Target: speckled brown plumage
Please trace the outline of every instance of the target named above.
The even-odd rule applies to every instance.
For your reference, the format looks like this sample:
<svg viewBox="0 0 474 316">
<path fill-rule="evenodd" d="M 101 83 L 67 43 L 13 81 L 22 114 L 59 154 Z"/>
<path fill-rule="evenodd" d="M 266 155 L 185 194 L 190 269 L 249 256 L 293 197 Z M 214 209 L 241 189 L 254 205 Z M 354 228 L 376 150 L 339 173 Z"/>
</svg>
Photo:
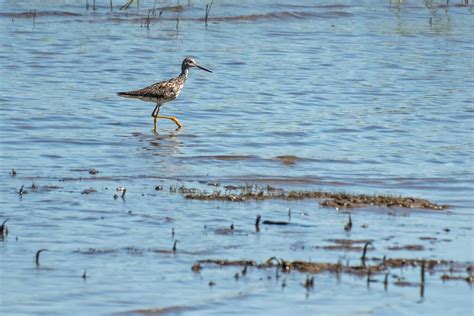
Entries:
<svg viewBox="0 0 474 316">
<path fill-rule="evenodd" d="M 186 79 L 188 78 L 189 68 L 196 67 L 209 72 L 211 71 L 201 66 L 191 57 L 187 57 L 182 61 L 181 74 L 174 78 L 156 83 L 141 89 L 124 92 L 118 92 L 117 94 L 122 97 L 138 99 L 144 101 L 157 103 L 152 113 L 152 117 L 154 117 L 154 131 L 156 131 L 156 123 L 158 118 L 163 118 L 171 120 L 178 126 L 178 130 L 182 125 L 175 116 L 159 116 L 159 111 L 162 105 L 177 98 L 185 84 Z"/>
<path fill-rule="evenodd" d="M 146 102 L 151 102 L 164 104 L 165 103 L 174 100 L 179 94 L 184 85 L 187 78 L 187 74 L 181 74 L 175 78 L 168 80 L 159 82 L 138 90 L 129 91 L 125 92 L 119 92 L 118 95 L 123 97 L 139 99 Z"/>
</svg>

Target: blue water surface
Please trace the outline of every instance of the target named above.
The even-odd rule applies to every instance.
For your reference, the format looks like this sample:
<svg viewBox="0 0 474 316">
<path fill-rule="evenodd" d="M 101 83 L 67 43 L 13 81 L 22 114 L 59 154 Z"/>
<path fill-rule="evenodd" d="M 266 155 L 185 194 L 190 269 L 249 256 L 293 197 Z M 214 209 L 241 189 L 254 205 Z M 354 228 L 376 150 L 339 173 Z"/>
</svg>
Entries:
<svg viewBox="0 0 474 316">
<path fill-rule="evenodd" d="M 309 293 L 301 286 L 307 275 L 295 272 L 275 280 L 275 271 L 252 270 L 245 278 L 233 279 L 239 268 L 204 268 L 200 274 L 190 271 L 194 261 L 207 258 L 252 259 L 261 262 L 273 256 L 290 260 L 358 261 L 360 253 L 347 251 L 327 251 L 317 248 L 332 238 L 375 239 L 371 256 L 431 258 L 473 263 L 474 129 L 474 24 L 472 3 L 421 1 L 214 1 L 206 28 L 204 20 L 206 1 L 158 1 L 135 1 L 128 10 L 118 10 L 123 3 L 104 1 L 75 1 L 0 1 L 0 6 L 0 151 L 0 220 L 8 219 L 9 234 L 0 244 L 1 314 L 114 314 L 154 308 L 177 314 L 368 314 L 409 315 L 425 313 L 436 315 L 473 313 L 472 288 L 464 281 L 442 282 L 440 272 L 429 279 L 424 297 L 420 298 L 418 287 L 390 287 L 385 291 L 380 280 L 368 287 L 364 279 L 352 276 L 317 275 L 315 289 Z M 239 203 L 190 201 L 168 190 L 170 186 L 198 187 L 210 191 L 247 183 L 294 189 L 414 196 L 449 205 L 449 211 L 388 213 L 371 210 L 353 210 L 354 230 L 348 234 L 342 229 L 347 220 L 347 213 L 320 207 L 317 201 L 274 201 Z M 171 121 L 159 120 L 157 133 L 151 132 L 153 104 L 118 97 L 115 92 L 136 89 L 178 75 L 182 59 L 191 54 L 213 74 L 194 69 L 178 99 L 163 106 L 162 115 L 176 115 L 185 127 L 177 131 Z M 287 219 L 288 209 L 292 209 L 295 226 L 268 227 L 256 235 L 253 225 L 256 213 L 273 220 Z M 389 251 L 388 246 L 422 243 L 423 251 Z M 243 232 L 223 236 L 215 231 L 233 224 Z M 403 277 L 418 281 L 418 269 L 402 271 Z M 35 266 L 34 253 L 44 247 L 40 268 Z M 167 253 L 175 240 L 179 240 L 177 253 Z M 127 187 L 126 199 L 121 199 L 117 187 Z M 30 193 L 19 196 L 21 186 Z M 87 189 L 97 191 L 81 195 Z M 86 269 L 88 278 L 80 278 Z"/>
</svg>

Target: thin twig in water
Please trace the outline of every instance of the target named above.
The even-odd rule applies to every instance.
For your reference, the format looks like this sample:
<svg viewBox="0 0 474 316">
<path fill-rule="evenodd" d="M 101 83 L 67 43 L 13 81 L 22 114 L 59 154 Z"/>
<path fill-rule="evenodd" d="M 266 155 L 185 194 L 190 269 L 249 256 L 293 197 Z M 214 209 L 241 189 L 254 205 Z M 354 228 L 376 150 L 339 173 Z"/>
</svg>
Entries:
<svg viewBox="0 0 474 316">
<path fill-rule="evenodd" d="M 29 192 L 25 190 L 24 189 L 24 185 L 22 185 L 18 192 L 18 193 L 21 197 L 23 194 L 27 194 Z"/>
<path fill-rule="evenodd" d="M 423 298 L 424 298 L 424 294 L 425 276 L 425 260 L 422 260 L 421 265 L 421 269 L 420 276 L 421 280 L 420 285 L 420 297 Z"/>
<path fill-rule="evenodd" d="M 257 216 L 255 224 L 256 232 L 259 232 L 260 230 L 259 226 L 261 217 L 262 216 L 258 215 Z"/>
<path fill-rule="evenodd" d="M 126 3 L 120 7 L 120 10 L 124 10 L 128 9 L 133 2 L 133 0 L 127 0 L 127 3 Z"/>
<path fill-rule="evenodd" d="M 244 268 L 241 272 L 242 276 L 245 276 L 247 273 L 248 266 L 249 265 L 245 264 Z"/>
<path fill-rule="evenodd" d="M 156 16 L 156 8 L 158 1 L 159 0 L 155 0 L 155 2 L 152 10 L 153 14 L 153 16 Z"/>
<path fill-rule="evenodd" d="M 148 12 L 148 15 L 146 19 L 145 25 L 147 29 L 149 29 L 151 21 L 151 16 L 152 12 L 151 8 Z"/>
<path fill-rule="evenodd" d="M 210 4 L 206 4 L 205 17 L 205 25 L 207 28 L 208 24 L 208 19 L 211 8 L 213 4 L 214 0 L 211 0 Z"/>
<path fill-rule="evenodd" d="M 179 26 L 180 14 L 178 11 L 176 21 L 176 35 L 178 35 L 179 31 Z"/>
<path fill-rule="evenodd" d="M 352 224 L 353 226 L 352 222 L 351 215 L 349 212 L 349 216 L 348 223 L 344 226 L 344 230 L 348 231 L 349 232 L 352 228 Z"/>
<path fill-rule="evenodd" d="M 47 251 L 47 249 L 41 249 L 37 251 L 36 254 L 35 259 L 36 265 L 38 268 L 40 264 L 39 261 L 40 257 L 40 253 L 44 251 Z"/>
<path fill-rule="evenodd" d="M 363 253 L 362 258 L 361 256 L 362 266 L 365 266 L 366 255 L 367 249 L 369 245 L 373 246 L 371 242 L 366 242 L 364 246 Z"/>
<path fill-rule="evenodd" d="M 314 277 L 312 276 L 307 275 L 307 278 L 303 286 L 308 290 L 308 291 L 314 287 Z"/>
<path fill-rule="evenodd" d="M 8 235 L 8 228 L 4 225 L 9 221 L 8 217 L 7 219 L 5 219 L 0 227 L 0 238 L 5 238 L 3 237 Z"/>
<path fill-rule="evenodd" d="M 173 246 L 172 251 L 175 253 L 177 251 L 177 247 L 176 247 L 178 240 L 175 240 Z"/>
<path fill-rule="evenodd" d="M 422 260 L 421 267 L 421 283 L 424 284 L 425 282 L 425 262 L 426 261 Z"/>
</svg>

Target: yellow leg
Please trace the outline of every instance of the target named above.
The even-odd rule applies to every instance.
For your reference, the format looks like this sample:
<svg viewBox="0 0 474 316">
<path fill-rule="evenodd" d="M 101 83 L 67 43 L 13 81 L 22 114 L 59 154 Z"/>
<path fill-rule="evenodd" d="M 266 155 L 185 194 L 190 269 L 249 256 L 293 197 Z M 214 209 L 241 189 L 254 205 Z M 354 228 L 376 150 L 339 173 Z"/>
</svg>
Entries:
<svg viewBox="0 0 474 316">
<path fill-rule="evenodd" d="M 168 119 L 174 122 L 178 127 L 178 129 L 182 127 L 183 126 L 178 119 L 174 116 L 161 116 L 157 115 L 155 118 L 155 131 L 156 129 L 156 121 L 159 117 L 160 118 Z"/>
<path fill-rule="evenodd" d="M 158 103 L 152 113 L 152 117 L 154 118 L 154 126 L 153 131 L 156 132 L 157 126 L 157 120 L 160 118 L 168 119 L 174 122 L 178 127 L 179 130 L 182 126 L 183 126 L 176 117 L 172 116 L 160 116 L 159 113 L 161 106 L 162 105 Z"/>
</svg>

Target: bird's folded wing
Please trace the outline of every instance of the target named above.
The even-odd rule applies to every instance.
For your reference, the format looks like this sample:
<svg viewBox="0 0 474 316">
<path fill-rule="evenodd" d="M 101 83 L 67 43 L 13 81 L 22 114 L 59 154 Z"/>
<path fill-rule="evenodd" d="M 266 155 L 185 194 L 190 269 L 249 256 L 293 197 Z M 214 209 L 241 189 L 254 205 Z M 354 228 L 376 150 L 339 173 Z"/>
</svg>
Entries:
<svg viewBox="0 0 474 316">
<path fill-rule="evenodd" d="M 118 95 L 126 97 L 141 97 L 161 99 L 169 99 L 175 97 L 179 89 L 176 85 L 169 81 L 162 81 L 164 82 L 159 82 L 138 90 L 129 91 L 125 92 L 119 92 Z"/>
</svg>

